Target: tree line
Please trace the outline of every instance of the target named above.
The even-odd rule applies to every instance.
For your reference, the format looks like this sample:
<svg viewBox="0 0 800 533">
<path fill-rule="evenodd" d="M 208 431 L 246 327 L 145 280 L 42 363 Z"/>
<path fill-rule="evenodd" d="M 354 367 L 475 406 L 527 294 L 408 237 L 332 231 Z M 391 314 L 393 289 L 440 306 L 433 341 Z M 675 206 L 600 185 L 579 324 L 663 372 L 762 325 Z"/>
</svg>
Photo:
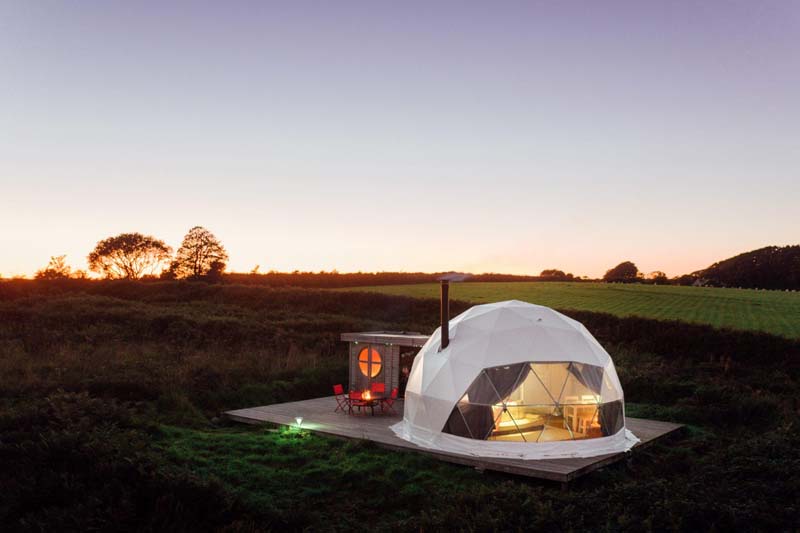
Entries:
<svg viewBox="0 0 800 533">
<path fill-rule="evenodd" d="M 670 279 L 662 272 L 656 271 L 645 276 L 632 261 L 625 261 L 606 272 L 602 279 L 607 282 L 618 283 L 641 283 L 664 284 L 775 290 L 800 290 L 800 245 L 780 246 L 770 246 L 743 253 L 715 263 L 704 269 Z"/>
<path fill-rule="evenodd" d="M 769 246 L 743 253 L 715 263 L 703 270 L 695 272 L 690 275 L 696 279 L 696 283 L 708 286 L 752 288 L 775 290 L 800 290 L 800 245 Z"/>
<path fill-rule="evenodd" d="M 180 246 L 176 252 L 162 240 L 136 232 L 119 234 L 99 241 L 87 257 L 87 262 L 89 270 L 107 279 L 118 279 L 137 280 L 145 278 L 176 279 L 202 279 L 210 281 L 220 280 L 225 269 L 228 256 L 224 246 L 211 232 L 200 226 L 195 226 L 185 235 Z M 86 273 L 82 271 L 73 272 L 70 266 L 66 264 L 65 255 L 51 257 L 47 266 L 36 273 L 36 279 L 61 279 L 73 277 L 86 278 Z"/>
<path fill-rule="evenodd" d="M 637 282 L 641 283 L 662 284 L 675 284 L 674 279 L 670 280 L 664 272 L 660 271 L 654 271 L 646 275 L 639 271 L 638 267 L 631 261 L 625 261 L 606 271 L 601 281 L 612 283 L 632 283 Z"/>
<path fill-rule="evenodd" d="M 208 230 L 199 225 L 190 229 L 175 253 L 163 240 L 139 233 L 123 233 L 99 241 L 87 258 L 89 270 L 107 279 L 161 279 L 165 280 L 180 279 L 219 281 L 223 279 L 240 284 L 279 286 L 300 286 L 326 288 L 379 285 L 427 283 L 437 282 L 446 273 L 400 272 L 349 273 L 329 272 L 275 272 L 259 273 L 258 265 L 249 273 L 225 273 L 228 255 L 222 243 Z M 661 271 L 655 271 L 645 274 L 631 261 L 624 261 L 610 269 L 598 280 L 577 276 L 559 269 L 545 269 L 538 275 L 518 275 L 491 273 L 469 275 L 465 282 L 557 281 L 603 281 L 609 283 L 637 283 L 751 288 L 781 290 L 800 290 L 800 245 L 780 247 L 771 246 L 744 253 L 716 263 L 705 269 L 671 278 Z M 52 257 L 48 265 L 34 274 L 37 279 L 87 278 L 87 273 L 80 270 L 72 271 L 64 255 Z"/>
</svg>

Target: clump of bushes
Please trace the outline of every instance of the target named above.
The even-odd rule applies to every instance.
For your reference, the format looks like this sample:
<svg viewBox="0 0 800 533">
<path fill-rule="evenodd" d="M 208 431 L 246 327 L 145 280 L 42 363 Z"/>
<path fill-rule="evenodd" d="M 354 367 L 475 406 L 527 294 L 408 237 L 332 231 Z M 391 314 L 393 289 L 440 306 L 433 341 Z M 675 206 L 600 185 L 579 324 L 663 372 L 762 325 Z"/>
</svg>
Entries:
<svg viewBox="0 0 800 533">
<path fill-rule="evenodd" d="M 214 529 L 233 520 L 234 503 L 219 483 L 197 477 L 169 465 L 153 450 L 147 425 L 137 421 L 137 410 L 118 402 L 93 398 L 86 393 L 57 392 L 48 396 L 19 403 L 7 403 L 0 411 L 0 485 L 4 488 L 0 506 L 0 522 L 9 530 L 72 531 L 91 529 L 205 531 Z"/>
</svg>

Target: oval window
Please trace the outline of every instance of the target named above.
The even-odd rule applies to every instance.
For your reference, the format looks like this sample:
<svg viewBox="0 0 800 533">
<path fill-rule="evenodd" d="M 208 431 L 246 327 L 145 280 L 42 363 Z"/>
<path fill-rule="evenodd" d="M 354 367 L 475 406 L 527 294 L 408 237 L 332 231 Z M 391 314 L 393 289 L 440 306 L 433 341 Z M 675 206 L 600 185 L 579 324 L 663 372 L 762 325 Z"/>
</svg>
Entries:
<svg viewBox="0 0 800 533">
<path fill-rule="evenodd" d="M 380 354 L 375 348 L 363 348 L 360 352 L 358 358 L 360 371 L 366 376 L 370 378 L 374 378 L 380 373 L 382 366 L 382 359 Z"/>
</svg>

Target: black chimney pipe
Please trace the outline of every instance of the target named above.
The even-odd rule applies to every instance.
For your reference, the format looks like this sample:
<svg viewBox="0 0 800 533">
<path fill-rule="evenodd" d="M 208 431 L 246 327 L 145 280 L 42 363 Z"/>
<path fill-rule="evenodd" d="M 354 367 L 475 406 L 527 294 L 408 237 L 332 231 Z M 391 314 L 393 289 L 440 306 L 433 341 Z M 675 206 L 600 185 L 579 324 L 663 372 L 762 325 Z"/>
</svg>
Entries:
<svg viewBox="0 0 800 533">
<path fill-rule="evenodd" d="M 440 285 L 441 289 L 440 300 L 440 307 L 441 339 L 440 350 L 443 350 L 448 347 L 449 343 L 449 280 L 441 280 Z"/>
</svg>

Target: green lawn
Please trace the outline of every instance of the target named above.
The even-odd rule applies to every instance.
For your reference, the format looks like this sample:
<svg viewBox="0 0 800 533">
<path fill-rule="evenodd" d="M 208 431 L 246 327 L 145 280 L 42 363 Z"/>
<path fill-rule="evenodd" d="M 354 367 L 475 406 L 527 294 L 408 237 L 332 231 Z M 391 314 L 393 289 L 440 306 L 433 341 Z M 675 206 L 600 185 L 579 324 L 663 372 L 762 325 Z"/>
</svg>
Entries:
<svg viewBox="0 0 800 533">
<path fill-rule="evenodd" d="M 444 499 L 448 493 L 459 493 L 464 489 L 477 490 L 483 482 L 482 477 L 473 470 L 438 461 L 424 454 L 389 452 L 368 442 L 327 438 L 290 428 L 271 430 L 260 427 L 237 427 L 210 431 L 164 426 L 156 444 L 165 458 L 179 467 L 187 467 L 202 478 L 219 480 L 227 491 L 239 498 L 243 506 L 258 519 L 263 530 L 359 530 L 367 523 L 374 525 L 391 524 L 396 527 L 410 521 L 416 510 L 428 507 L 431 498 Z M 373 527 L 373 529 L 394 529 L 389 527 Z"/>
<path fill-rule="evenodd" d="M 479 303 L 516 299 L 560 309 L 570 309 L 610 313 L 619 316 L 635 315 L 648 318 L 680 320 L 736 329 L 761 331 L 792 338 L 800 338 L 800 292 L 789 292 L 667 286 L 608 284 L 598 283 L 510 282 L 506 283 L 458 283 L 451 286 L 451 298 Z M 437 284 L 406 285 L 362 287 L 346 289 L 416 297 L 437 298 L 439 289 Z"/>
</svg>

